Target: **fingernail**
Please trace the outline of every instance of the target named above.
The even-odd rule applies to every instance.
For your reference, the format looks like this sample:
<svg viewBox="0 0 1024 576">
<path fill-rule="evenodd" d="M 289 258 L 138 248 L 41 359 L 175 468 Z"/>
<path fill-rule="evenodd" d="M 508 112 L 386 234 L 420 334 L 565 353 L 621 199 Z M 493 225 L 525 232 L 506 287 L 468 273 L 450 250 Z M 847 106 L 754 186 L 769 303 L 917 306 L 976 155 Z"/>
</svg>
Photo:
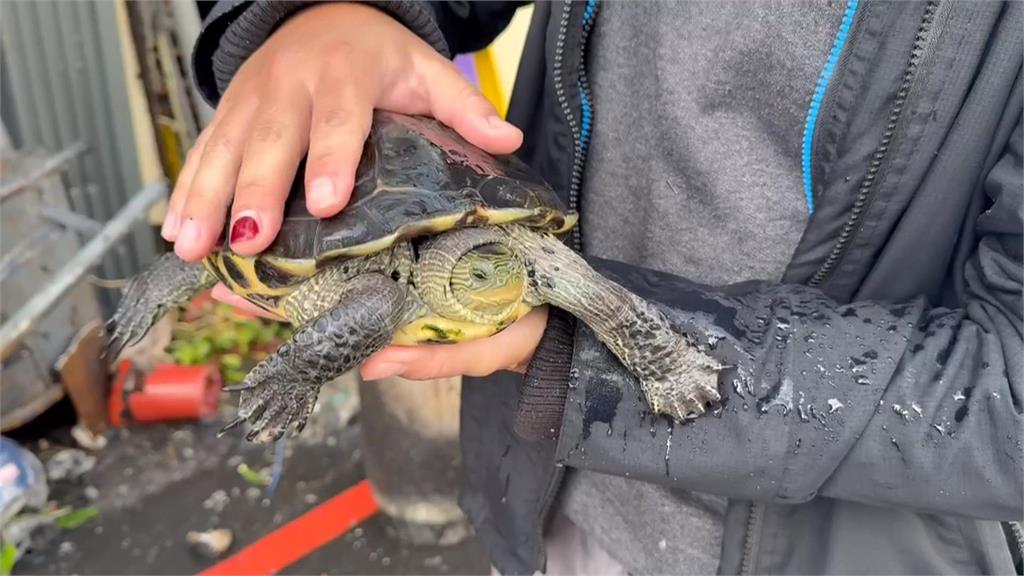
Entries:
<svg viewBox="0 0 1024 576">
<path fill-rule="evenodd" d="M 202 232 L 199 223 L 190 217 L 182 224 L 180 232 L 176 240 L 176 244 L 192 245 L 199 244 Z"/>
<path fill-rule="evenodd" d="M 486 118 L 488 125 L 493 128 L 499 128 L 497 129 L 505 128 L 509 126 L 508 122 L 507 122 L 496 115 L 493 115 Z"/>
<path fill-rule="evenodd" d="M 178 231 L 180 224 L 180 219 L 179 214 L 175 211 L 168 211 L 161 229 L 161 236 L 167 240 L 170 240 Z"/>
<path fill-rule="evenodd" d="M 400 375 L 404 372 L 406 365 L 399 363 L 383 362 L 374 365 L 364 370 L 363 377 L 368 380 L 378 380 Z"/>
<path fill-rule="evenodd" d="M 259 224 L 255 217 L 248 215 L 242 215 L 237 218 L 232 226 L 230 233 L 230 243 L 233 244 L 250 240 L 256 237 L 259 233 L 260 229 Z"/>
<path fill-rule="evenodd" d="M 326 208 L 331 206 L 336 202 L 337 198 L 335 188 L 332 182 L 329 178 L 321 177 L 313 181 L 311 186 L 309 202 L 317 208 Z"/>
</svg>

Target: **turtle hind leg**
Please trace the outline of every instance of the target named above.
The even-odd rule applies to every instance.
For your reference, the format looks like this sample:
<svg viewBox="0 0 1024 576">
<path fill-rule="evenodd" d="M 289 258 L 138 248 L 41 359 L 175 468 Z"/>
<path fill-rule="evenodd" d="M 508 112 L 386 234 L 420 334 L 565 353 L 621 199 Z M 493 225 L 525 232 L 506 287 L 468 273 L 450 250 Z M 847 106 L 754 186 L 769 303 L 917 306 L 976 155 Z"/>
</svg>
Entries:
<svg viewBox="0 0 1024 576">
<path fill-rule="evenodd" d="M 222 429 L 221 434 L 246 421 L 252 422 L 246 439 L 260 443 L 272 442 L 280 438 L 294 426 L 293 435 L 297 435 L 305 425 L 314 407 L 321 386 L 351 369 L 388 344 L 400 320 L 404 304 L 404 293 L 397 283 L 379 273 L 367 273 L 348 280 L 335 276 L 314 284 L 309 290 L 300 289 L 288 297 L 307 302 L 330 293 L 333 297 L 326 309 L 299 328 L 288 342 L 252 369 L 241 385 L 232 389 L 242 391 L 237 418 Z"/>
<path fill-rule="evenodd" d="M 124 348 L 141 340 L 153 325 L 172 307 L 186 302 L 198 292 L 215 284 L 217 280 L 200 264 L 183 261 L 171 252 L 162 256 L 150 267 L 134 277 L 127 284 L 117 309 L 105 326 L 108 342 L 102 357 L 113 362 Z"/>
</svg>

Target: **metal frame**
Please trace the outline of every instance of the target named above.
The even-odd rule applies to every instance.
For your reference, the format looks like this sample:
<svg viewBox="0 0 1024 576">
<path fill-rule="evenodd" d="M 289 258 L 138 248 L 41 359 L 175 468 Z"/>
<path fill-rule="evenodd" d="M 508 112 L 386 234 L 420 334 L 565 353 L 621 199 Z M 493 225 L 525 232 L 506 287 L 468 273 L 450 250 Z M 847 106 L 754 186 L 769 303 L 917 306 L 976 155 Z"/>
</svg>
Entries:
<svg viewBox="0 0 1024 576">
<path fill-rule="evenodd" d="M 149 208 L 158 200 L 164 197 L 167 191 L 167 184 L 162 182 L 149 185 L 144 188 L 123 207 L 116 216 L 105 225 L 100 233 L 95 236 L 68 262 L 54 275 L 54 279 L 0 327 L 0 358 L 4 358 L 11 353 L 20 341 L 51 308 L 57 301 L 65 295 L 123 238 L 131 232 L 135 223 L 144 218 Z"/>
<path fill-rule="evenodd" d="M 64 177 L 71 194 L 72 212 L 99 222 L 110 220 L 142 185 L 139 163 L 129 106 L 128 87 L 122 57 L 123 48 L 117 21 L 118 3 L 108 0 L 83 0 L 74 2 L 6 2 L 0 20 L 0 66 L 2 70 L 3 121 L 17 150 L 67 150 L 78 144 L 87 148 L 66 163 Z M 133 275 L 156 256 L 158 245 L 154 237 L 141 229 L 130 231 L 131 239 L 112 248 L 116 257 L 105 259 L 100 270 L 105 276 L 122 277 Z M 108 312 L 112 302 L 106 297 L 103 303 Z"/>
</svg>

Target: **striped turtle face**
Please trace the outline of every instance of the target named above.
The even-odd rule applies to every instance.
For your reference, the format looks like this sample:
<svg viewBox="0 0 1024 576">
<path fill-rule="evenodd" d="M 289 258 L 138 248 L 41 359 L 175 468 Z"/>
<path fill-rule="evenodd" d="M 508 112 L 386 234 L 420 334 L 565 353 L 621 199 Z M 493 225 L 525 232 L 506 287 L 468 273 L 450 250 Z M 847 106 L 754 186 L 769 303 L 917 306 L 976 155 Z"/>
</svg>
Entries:
<svg viewBox="0 0 1024 576">
<path fill-rule="evenodd" d="M 452 267 L 449 285 L 455 299 L 482 320 L 496 324 L 501 324 L 509 320 L 515 313 L 523 299 L 525 292 L 525 272 L 523 266 L 508 247 L 497 244 L 485 244 L 466 253 Z"/>
<path fill-rule="evenodd" d="M 315 273 L 316 265 L 313 260 L 295 260 L 266 255 L 254 256 L 242 256 L 227 250 L 221 250 L 213 253 L 204 260 L 205 267 L 233 292 L 264 309 L 281 315 L 280 304 L 284 297 L 291 293 L 302 283 L 307 280 Z"/>
</svg>

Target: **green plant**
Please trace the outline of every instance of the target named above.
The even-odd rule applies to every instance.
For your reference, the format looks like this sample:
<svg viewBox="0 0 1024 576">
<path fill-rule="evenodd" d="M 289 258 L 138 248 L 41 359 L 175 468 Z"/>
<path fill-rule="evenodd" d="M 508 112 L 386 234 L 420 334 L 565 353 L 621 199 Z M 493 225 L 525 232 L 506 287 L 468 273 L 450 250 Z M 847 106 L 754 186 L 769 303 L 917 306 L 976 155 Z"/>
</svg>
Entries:
<svg viewBox="0 0 1024 576">
<path fill-rule="evenodd" d="M 175 324 L 171 341 L 167 350 L 178 364 L 187 366 L 216 363 L 219 367 L 226 384 L 240 383 L 251 368 L 290 336 L 291 328 L 283 323 L 240 314 L 230 305 L 210 300 L 197 300 L 189 308 L 183 318 Z"/>
<path fill-rule="evenodd" d="M 0 549 L 0 575 L 7 576 L 12 572 L 19 555 L 17 547 L 11 543 L 6 541 L 2 543 L 2 549 Z"/>
<path fill-rule="evenodd" d="M 99 510 L 94 507 L 87 507 L 74 510 L 68 509 L 66 513 L 56 518 L 54 522 L 58 527 L 69 530 L 74 529 L 99 516 L 100 514 Z"/>
</svg>

